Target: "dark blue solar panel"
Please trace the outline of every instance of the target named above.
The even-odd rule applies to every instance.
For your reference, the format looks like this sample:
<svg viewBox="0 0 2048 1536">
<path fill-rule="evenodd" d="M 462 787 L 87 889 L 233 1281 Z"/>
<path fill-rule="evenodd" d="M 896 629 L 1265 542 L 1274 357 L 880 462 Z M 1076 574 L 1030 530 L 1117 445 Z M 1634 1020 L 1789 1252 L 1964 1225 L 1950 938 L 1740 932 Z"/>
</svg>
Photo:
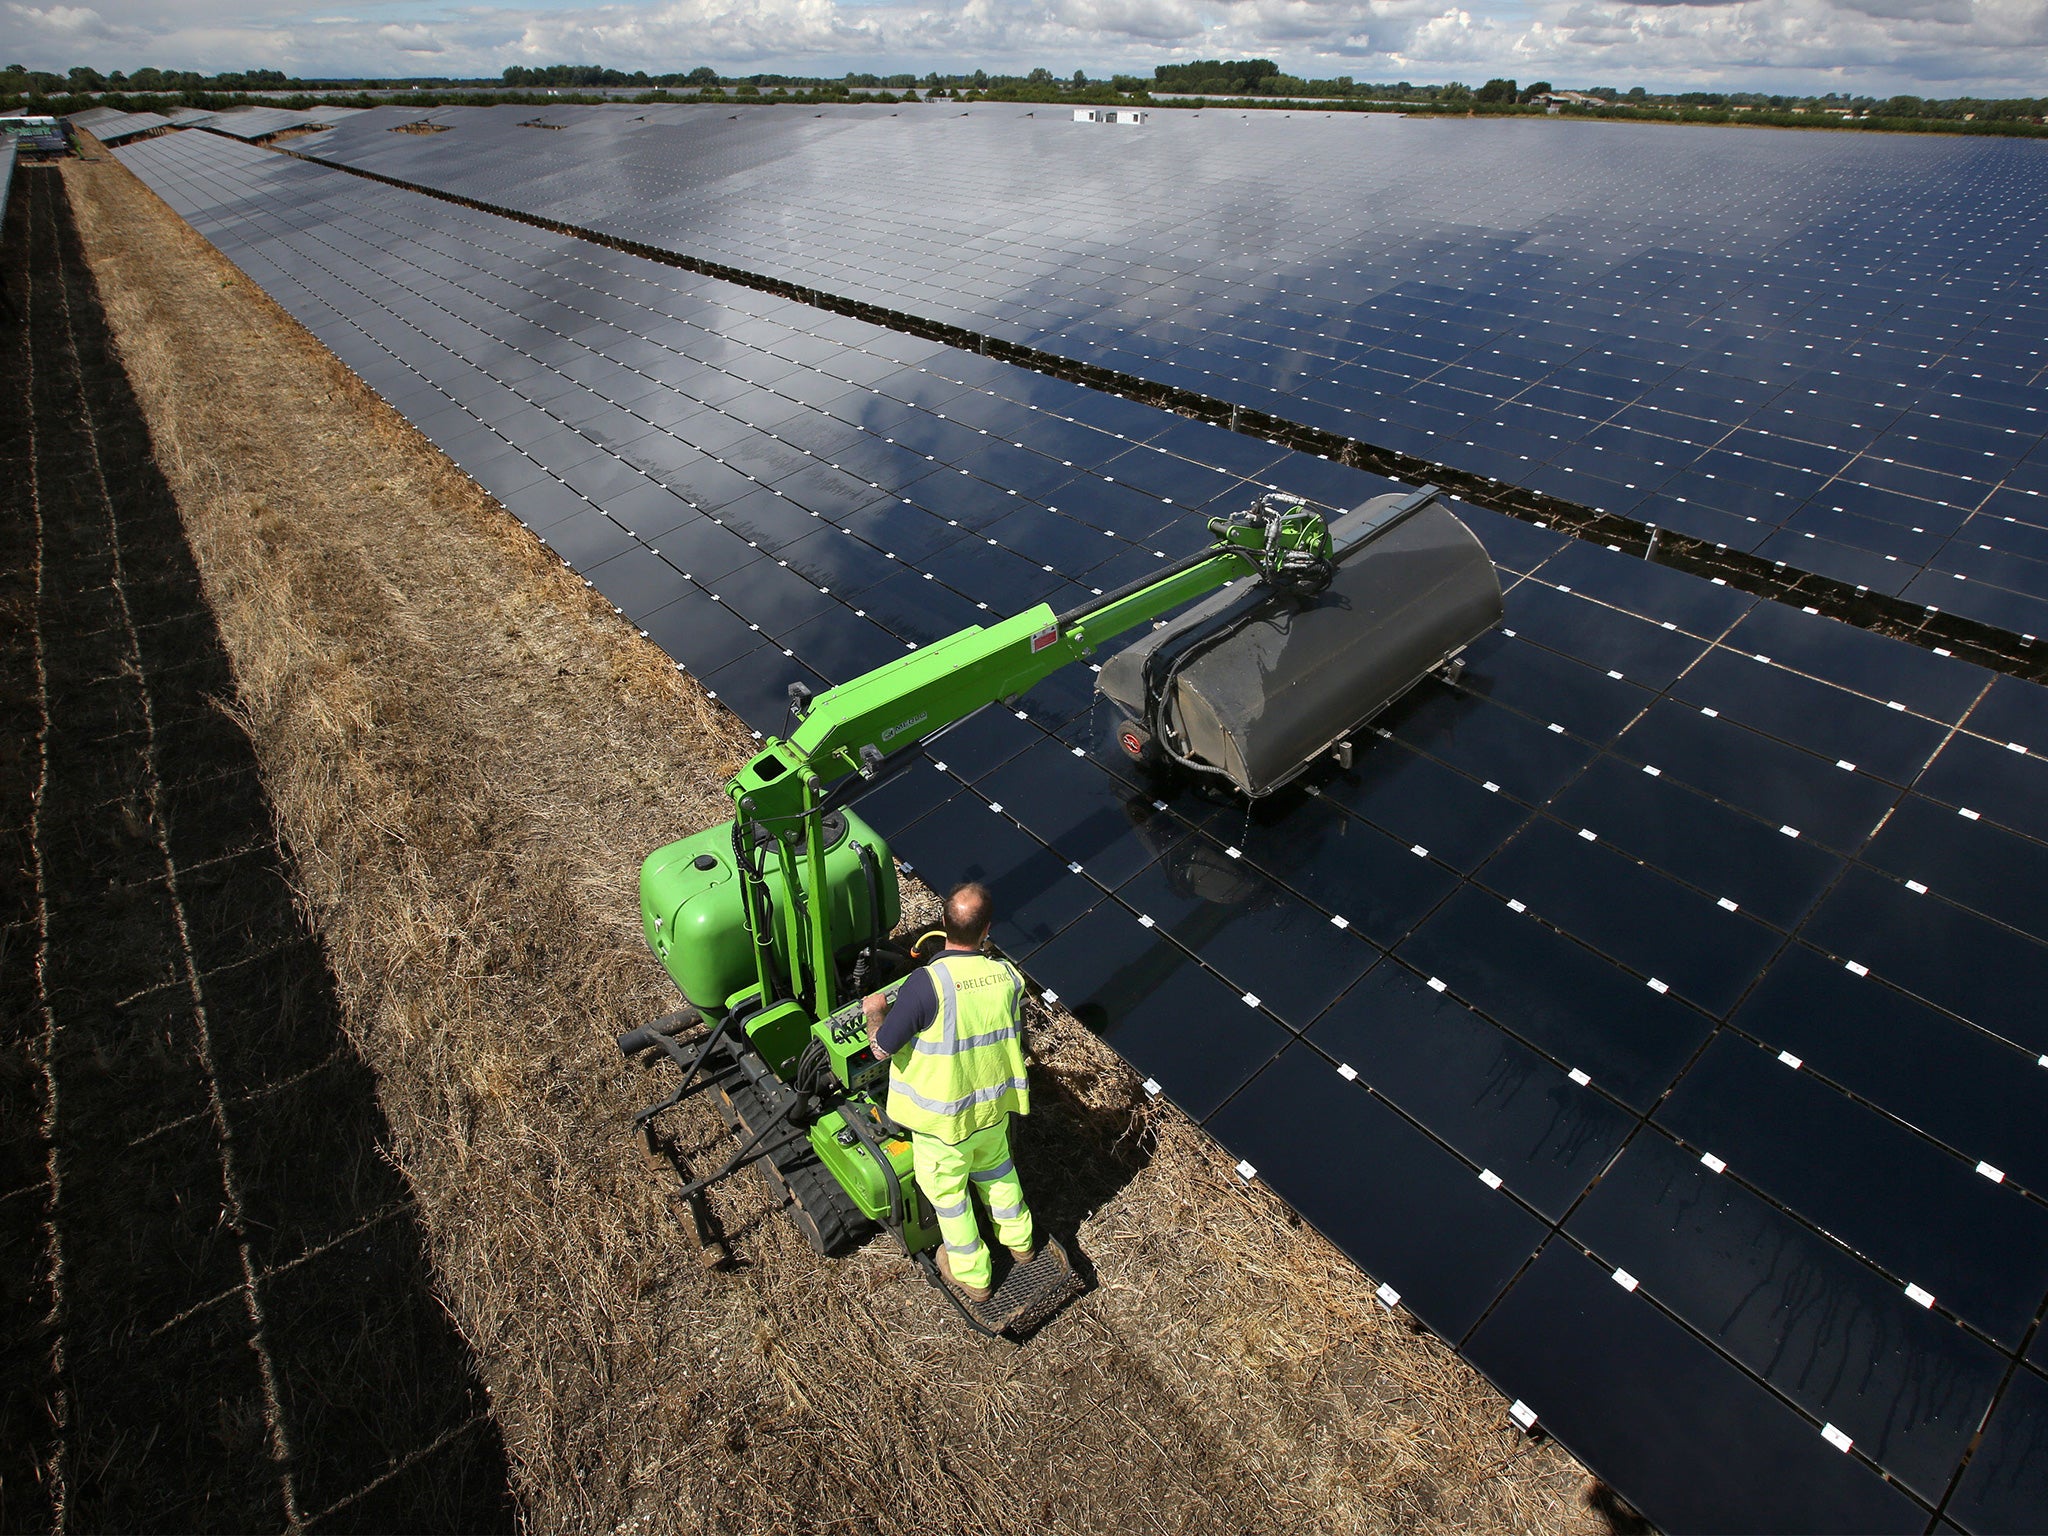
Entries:
<svg viewBox="0 0 2048 1536">
<path fill-rule="evenodd" d="M 1637 1477 L 1629 1498 L 1641 1500 L 1667 1530 L 1726 1532 L 1905 1532 L 1925 1529 L 1928 1514 L 1913 1499 L 1881 1478 L 1870 1460 L 1835 1449 L 1809 1419 L 1754 1378 L 1722 1368 L 1723 1355 L 1635 1282 L 1625 1288 L 1607 1266 L 1556 1239 L 1475 1332 L 1466 1354 L 1496 1382 L 1517 1393 L 1568 1446 L 1588 1456 L 1593 1445 L 1628 1464 Z M 1753 1497 L 1759 1483 L 1774 1490 L 1768 1510 Z M 1740 1481 L 1724 1474 L 1742 1468 Z"/>
<path fill-rule="evenodd" d="M 2042 624 L 2043 436 L 2048 427 L 2039 287 L 2028 221 L 2048 182 L 2028 144 L 1568 124 L 1419 122 L 1322 114 L 1157 113 L 1142 130 L 1107 135 L 1018 107 L 968 111 L 830 109 L 822 116 L 682 107 L 565 109 L 562 134 L 522 129 L 523 108 L 456 112 L 448 135 L 391 135 L 392 111 L 362 115 L 316 146 L 324 157 L 1128 371 L 2033 634 Z"/>
<path fill-rule="evenodd" d="M 2025 1467 L 2041 1411 L 2026 1354 L 2048 1290 L 2048 1170 L 2032 1136 L 2048 1085 L 2042 797 L 2048 692 L 1490 514 L 1469 514 L 1508 586 L 1508 616 L 1455 681 L 1426 679 L 1336 763 L 1253 810 L 1190 785 L 1145 781 L 1112 750 L 1082 667 L 939 736 L 860 806 L 930 884 L 983 877 L 999 896 L 998 940 L 1037 981 L 1409 1306 L 1665 1526 L 1925 1528 L 1944 1506 L 1968 1529 L 2005 1529 L 2046 1512 Z M 121 155 L 665 651 L 761 733 L 782 729 L 792 680 L 820 689 L 974 622 L 1125 581 L 1202 542 L 1203 509 L 1288 484 L 1340 506 L 1382 488 L 1357 472 L 777 299 L 217 139 L 187 135 Z M 1478 372 L 1522 367 L 1552 352 L 1545 336 L 1511 349 L 1444 337 Z M 1747 388 L 1732 370 L 1704 404 L 1721 412 Z M 1694 344 L 1651 342 L 1634 368 Z"/>
</svg>

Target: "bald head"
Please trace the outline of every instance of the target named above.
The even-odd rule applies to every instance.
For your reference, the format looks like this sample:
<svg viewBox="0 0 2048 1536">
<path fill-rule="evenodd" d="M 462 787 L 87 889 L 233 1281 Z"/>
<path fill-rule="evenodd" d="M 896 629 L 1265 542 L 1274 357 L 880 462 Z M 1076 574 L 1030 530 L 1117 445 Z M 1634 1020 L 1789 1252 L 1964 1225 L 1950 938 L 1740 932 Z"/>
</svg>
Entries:
<svg viewBox="0 0 2048 1536">
<path fill-rule="evenodd" d="M 986 887 L 978 883 L 970 882 L 956 886 L 949 894 L 944 905 L 944 928 L 949 945 L 970 948 L 979 947 L 986 935 L 992 916 L 992 897 Z"/>
</svg>

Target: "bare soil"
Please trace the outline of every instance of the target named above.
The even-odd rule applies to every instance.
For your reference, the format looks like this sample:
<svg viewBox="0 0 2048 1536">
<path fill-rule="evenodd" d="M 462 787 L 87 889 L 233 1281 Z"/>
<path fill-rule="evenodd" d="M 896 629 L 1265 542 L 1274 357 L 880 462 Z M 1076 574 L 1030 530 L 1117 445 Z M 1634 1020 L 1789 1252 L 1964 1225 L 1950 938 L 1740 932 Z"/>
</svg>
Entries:
<svg viewBox="0 0 2048 1536">
<path fill-rule="evenodd" d="M 815 1259 L 757 1181 L 731 1180 L 712 1199 L 735 1262 L 705 1272 L 627 1122 L 658 1085 L 620 1060 L 612 1038 L 674 1004 L 638 933 L 634 875 L 646 850 L 724 818 L 719 784 L 752 747 L 746 732 L 114 161 L 64 167 L 90 259 L 232 664 L 240 711 L 335 979 L 342 1029 L 374 1074 L 395 1164 L 413 1191 L 442 1299 L 477 1361 L 533 1526 L 726 1532 L 1604 1530 L 1586 1473 L 1554 1446 L 1515 1435 L 1497 1394 L 1441 1345 L 1372 1303 L 1360 1273 L 1174 1113 L 1149 1107 L 1130 1071 L 1073 1020 L 1039 1009 L 1030 1022 L 1042 1105 L 1018 1138 L 1034 1206 L 1087 1257 L 1096 1287 L 1021 1350 L 972 1338 L 884 1239 L 836 1264 Z M 682 1141 L 700 1162 L 731 1144 L 701 1101 Z"/>
</svg>

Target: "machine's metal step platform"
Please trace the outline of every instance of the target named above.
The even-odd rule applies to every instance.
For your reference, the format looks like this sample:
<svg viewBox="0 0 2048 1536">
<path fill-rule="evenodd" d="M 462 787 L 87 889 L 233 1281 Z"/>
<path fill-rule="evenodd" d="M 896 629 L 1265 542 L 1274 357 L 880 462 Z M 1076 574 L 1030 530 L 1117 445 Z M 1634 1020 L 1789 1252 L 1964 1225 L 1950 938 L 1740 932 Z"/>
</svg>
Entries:
<svg viewBox="0 0 2048 1536">
<path fill-rule="evenodd" d="M 1063 1246 L 1051 1236 L 1042 1239 L 1037 1251 L 1027 1263 L 1015 1264 L 1002 1249 L 997 1249 L 998 1263 L 1010 1266 L 987 1301 L 972 1301 L 944 1279 L 929 1252 L 918 1256 L 931 1282 L 943 1290 L 961 1312 L 985 1332 L 1020 1338 L 1049 1318 L 1082 1289 L 1082 1281 L 1074 1270 Z"/>
</svg>

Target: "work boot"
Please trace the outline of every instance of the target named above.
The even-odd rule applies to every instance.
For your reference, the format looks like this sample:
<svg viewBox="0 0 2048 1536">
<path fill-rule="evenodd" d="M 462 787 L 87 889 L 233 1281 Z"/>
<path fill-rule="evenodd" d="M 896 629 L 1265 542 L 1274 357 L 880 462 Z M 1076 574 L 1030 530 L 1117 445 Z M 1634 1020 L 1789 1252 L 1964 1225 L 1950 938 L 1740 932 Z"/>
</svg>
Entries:
<svg viewBox="0 0 2048 1536">
<path fill-rule="evenodd" d="M 991 1287 L 970 1285 L 955 1276 L 952 1269 L 949 1251 L 941 1244 L 938 1254 L 938 1264 L 944 1279 L 969 1300 L 978 1303 L 987 1301 L 992 1293 Z"/>
<path fill-rule="evenodd" d="M 1021 1266 L 1028 1263 L 1034 1257 L 1036 1250 L 1035 1245 L 1028 1247 L 1008 1247 L 1007 1250 L 1017 1265 Z"/>
</svg>

